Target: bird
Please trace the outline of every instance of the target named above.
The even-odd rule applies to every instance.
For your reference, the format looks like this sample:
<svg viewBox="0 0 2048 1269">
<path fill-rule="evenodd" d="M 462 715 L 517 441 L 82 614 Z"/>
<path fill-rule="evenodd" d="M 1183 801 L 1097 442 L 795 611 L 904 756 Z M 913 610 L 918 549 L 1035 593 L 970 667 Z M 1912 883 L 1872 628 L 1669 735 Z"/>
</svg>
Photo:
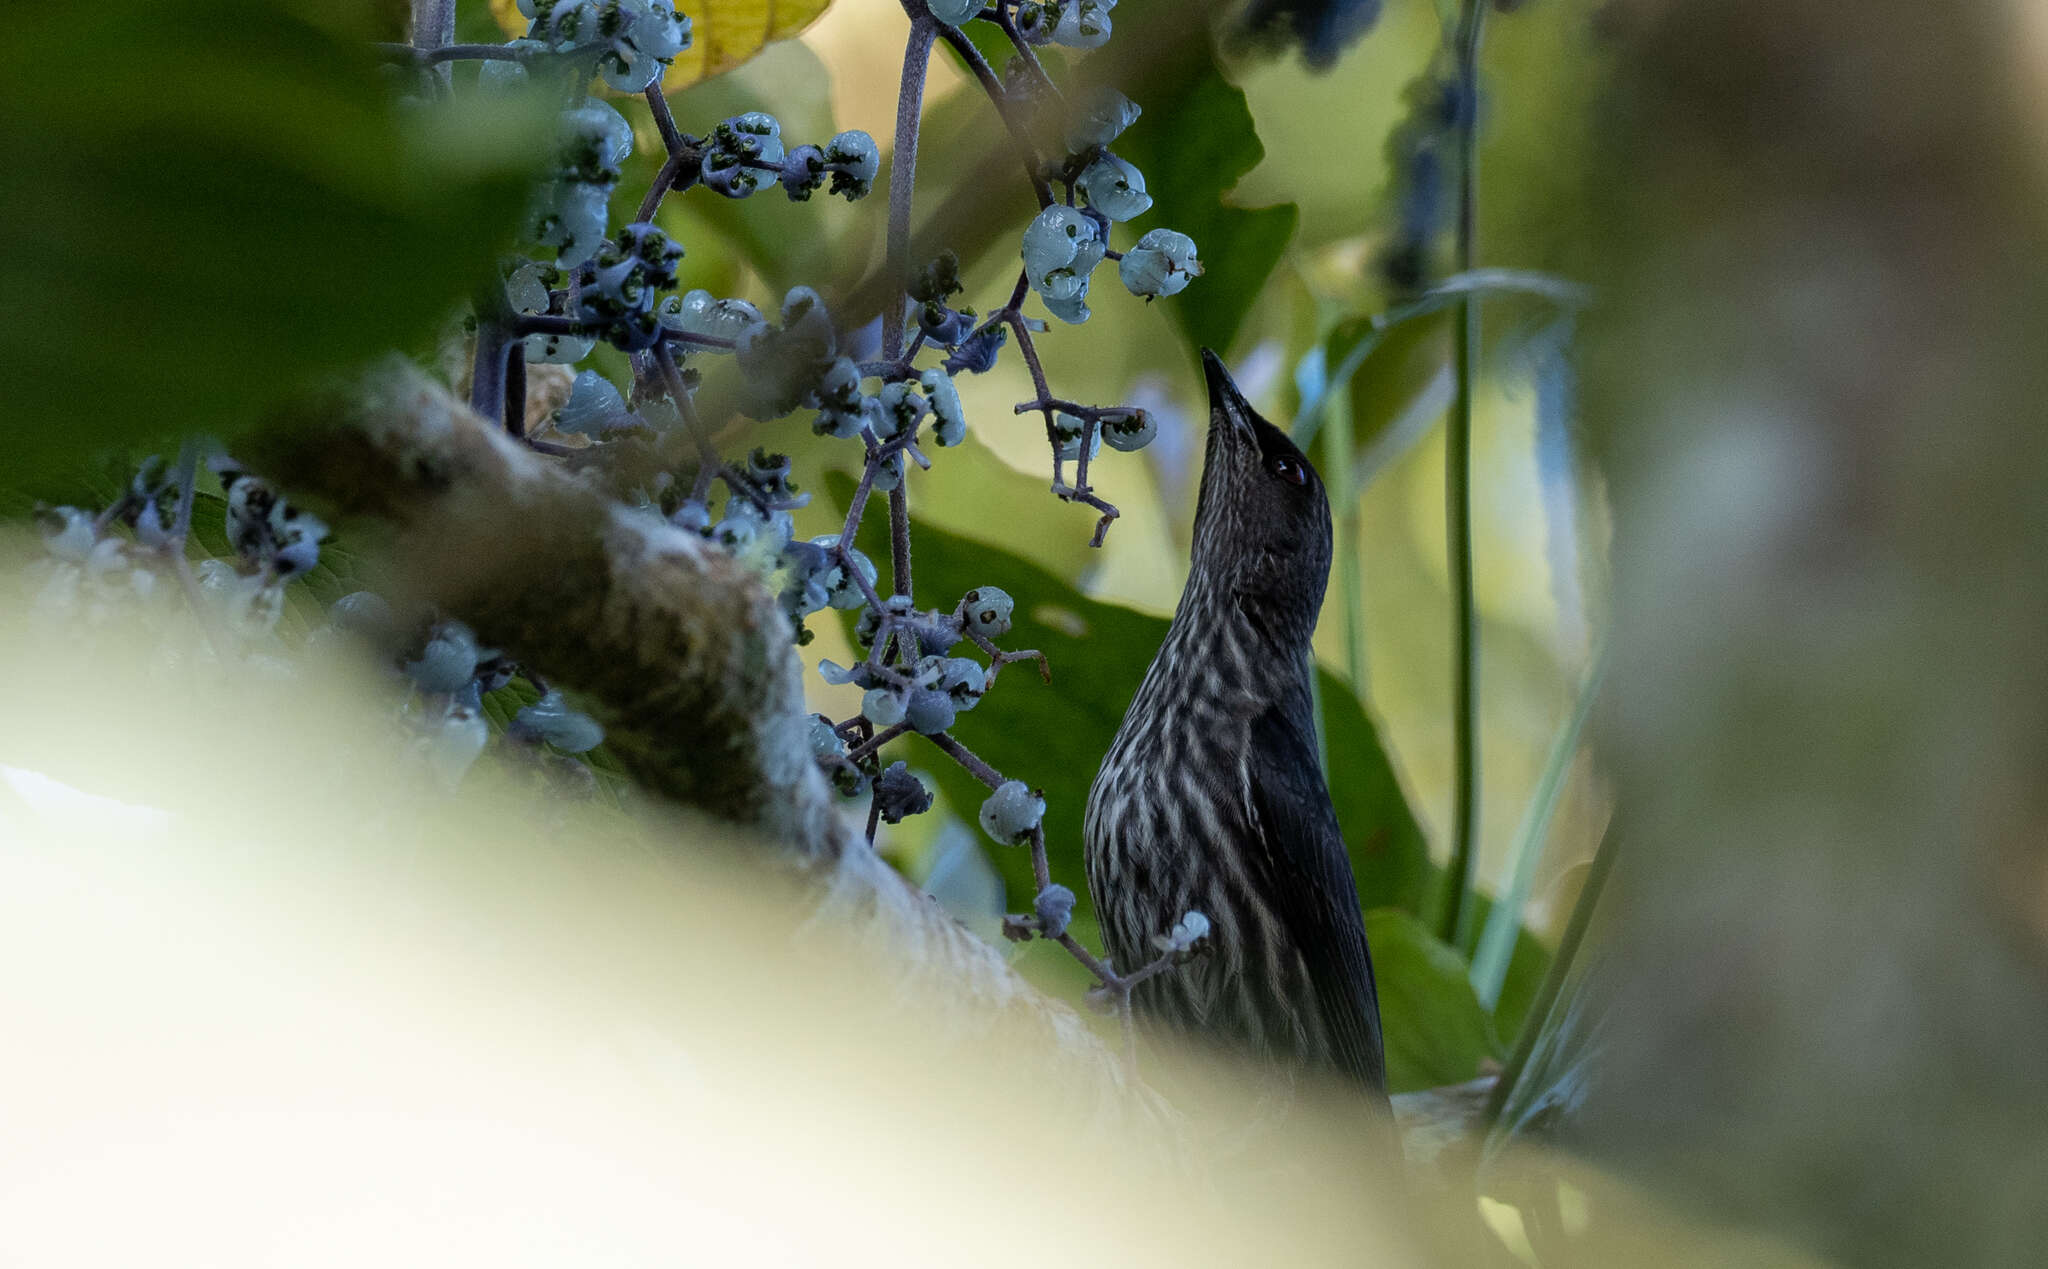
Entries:
<svg viewBox="0 0 2048 1269">
<path fill-rule="evenodd" d="M 1327 585 L 1332 553 L 1331 517 L 1326 489 L 1308 458 L 1284 433 L 1253 410 L 1214 351 L 1203 351 L 1211 414 L 1192 537 L 1190 573 L 1172 622 L 1120 725 L 1090 790 L 1084 821 L 1086 878 L 1112 965 L 1126 975 L 1188 941 L 1185 913 L 1207 917 L 1208 935 L 1184 963 L 1131 985 L 1131 1007 L 1148 1029 L 1177 1032 L 1245 1053 L 1299 1077 L 1338 1077 L 1384 1107 L 1387 1076 L 1377 988 L 1357 890 L 1318 756 L 1311 689 L 1311 638 Z"/>
</svg>

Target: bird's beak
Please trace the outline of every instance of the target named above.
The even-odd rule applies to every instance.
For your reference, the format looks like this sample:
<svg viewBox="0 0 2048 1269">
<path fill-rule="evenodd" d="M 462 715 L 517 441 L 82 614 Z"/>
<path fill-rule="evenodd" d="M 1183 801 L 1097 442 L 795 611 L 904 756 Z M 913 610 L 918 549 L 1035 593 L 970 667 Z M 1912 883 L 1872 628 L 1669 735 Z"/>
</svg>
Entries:
<svg viewBox="0 0 2048 1269">
<path fill-rule="evenodd" d="M 1212 434 L 1222 422 L 1240 439 L 1249 440 L 1256 439 L 1252 423 L 1254 412 L 1239 390 L 1220 358 L 1213 350 L 1204 347 L 1202 354 L 1210 401 Z"/>
</svg>

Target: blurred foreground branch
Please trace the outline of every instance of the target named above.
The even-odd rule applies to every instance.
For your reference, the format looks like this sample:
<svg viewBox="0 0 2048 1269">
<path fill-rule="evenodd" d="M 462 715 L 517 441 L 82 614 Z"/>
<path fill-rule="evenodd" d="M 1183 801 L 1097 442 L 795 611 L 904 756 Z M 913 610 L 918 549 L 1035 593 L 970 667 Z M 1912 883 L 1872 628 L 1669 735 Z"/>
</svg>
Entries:
<svg viewBox="0 0 2048 1269">
<path fill-rule="evenodd" d="M 820 913 L 891 949 L 886 963 L 903 967 L 903 989 L 933 989 L 962 1002 L 965 1025 L 984 1031 L 1000 1016 L 1110 1092 L 1128 1084 L 1118 1059 L 1072 1010 L 1031 988 L 1003 959 L 882 861 L 837 814 L 832 793 L 811 756 L 797 659 L 786 620 L 760 579 L 712 543 L 618 504 L 591 478 L 526 449 L 472 412 L 439 384 L 409 366 L 392 362 L 357 387 L 308 402 L 243 450 L 275 481 L 346 519 L 377 522 L 394 531 L 407 585 L 553 681 L 589 694 L 604 716 L 612 748 L 642 788 L 782 844 L 782 860 L 820 885 Z"/>
</svg>

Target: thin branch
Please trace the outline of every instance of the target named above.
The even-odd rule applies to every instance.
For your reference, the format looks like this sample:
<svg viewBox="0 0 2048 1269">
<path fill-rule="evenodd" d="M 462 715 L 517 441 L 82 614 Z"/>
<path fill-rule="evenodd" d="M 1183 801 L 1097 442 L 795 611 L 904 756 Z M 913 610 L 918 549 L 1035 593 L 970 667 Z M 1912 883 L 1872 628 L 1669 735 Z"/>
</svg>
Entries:
<svg viewBox="0 0 2048 1269">
<path fill-rule="evenodd" d="M 1024 36 L 1015 19 L 1014 13 L 1005 6 L 997 5 L 996 20 L 1010 41 L 1018 57 L 1027 68 L 1042 92 L 1056 99 L 1060 96 L 1058 89 L 1045 69 L 1034 48 Z"/>
<path fill-rule="evenodd" d="M 436 55 L 454 43 L 456 28 L 456 0 L 413 0 L 409 47 L 397 45 L 421 64 L 430 64 L 443 60 Z M 445 66 L 437 66 L 433 74 L 444 92 L 452 82 L 452 72 Z"/>
<path fill-rule="evenodd" d="M 435 65 L 460 60 L 525 62 L 528 58 L 528 51 L 501 44 L 444 44 L 429 48 L 390 43 L 380 43 L 373 46 L 379 54 L 390 59 L 410 61 L 418 65 Z"/>
<path fill-rule="evenodd" d="M 503 420 L 506 431 L 512 436 L 524 439 L 526 431 L 527 367 L 524 341 L 515 339 L 509 342 L 506 359 Z"/>
<path fill-rule="evenodd" d="M 914 193 L 919 133 L 927 73 L 938 24 L 924 5 L 916 0 L 904 0 L 912 22 L 906 44 L 897 105 L 896 128 L 891 162 L 888 240 L 889 297 L 883 308 L 883 357 L 898 360 L 904 351 L 906 290 L 909 273 L 912 200 Z"/>
<path fill-rule="evenodd" d="M 907 596 L 911 593 L 912 577 L 912 565 L 910 531 L 906 491 L 900 472 L 895 487 L 888 492 L 891 543 L 892 589 L 894 594 Z"/>
<path fill-rule="evenodd" d="M 875 734 L 867 740 L 847 752 L 846 757 L 848 761 L 858 763 L 878 751 L 883 746 L 911 730 L 909 723 L 898 723 Z"/>
<path fill-rule="evenodd" d="M 1447 545 L 1453 604 L 1453 795 L 1450 860 L 1445 879 L 1446 893 L 1437 932 L 1444 941 L 1460 947 L 1469 924 L 1478 839 L 1478 638 L 1472 535 L 1470 454 L 1474 396 L 1481 350 L 1480 299 L 1469 293 L 1459 300 L 1455 346 L 1455 399 L 1446 431 L 1445 462 Z M 1488 0 L 1465 0 L 1457 48 L 1461 102 L 1457 133 L 1460 172 L 1456 238 L 1457 270 L 1471 271 L 1476 255 L 1478 178 L 1476 134 L 1478 61 Z"/>
<path fill-rule="evenodd" d="M 883 311 L 883 358 L 890 360 L 903 360 L 912 208 L 921 115 L 930 57 L 939 24 L 922 3 L 904 0 L 912 24 L 906 43 L 897 107 L 896 130 L 891 162 L 888 237 L 889 288 Z M 911 550 L 906 491 L 900 479 L 888 496 L 890 510 L 892 587 L 895 594 L 911 593 Z"/>
<path fill-rule="evenodd" d="M 671 159 L 679 158 L 694 148 L 679 130 L 661 87 L 658 76 L 646 89 L 644 95 L 667 152 Z"/>
<path fill-rule="evenodd" d="M 513 340 L 511 328 L 497 318 L 479 316 L 476 334 L 476 346 L 469 403 L 472 410 L 483 417 L 501 423 L 505 420 L 508 361 Z"/>
<path fill-rule="evenodd" d="M 669 155 L 658 171 L 636 212 L 636 222 L 650 222 L 658 210 L 663 199 L 672 188 L 686 187 L 697 179 L 697 167 L 690 161 L 698 157 L 693 150 Z"/>
</svg>

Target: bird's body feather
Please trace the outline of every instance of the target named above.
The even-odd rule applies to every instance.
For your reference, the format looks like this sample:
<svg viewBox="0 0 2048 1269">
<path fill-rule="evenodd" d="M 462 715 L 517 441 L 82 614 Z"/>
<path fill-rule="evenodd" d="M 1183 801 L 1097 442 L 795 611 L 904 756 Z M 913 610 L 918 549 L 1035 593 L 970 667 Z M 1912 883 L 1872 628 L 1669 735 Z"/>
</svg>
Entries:
<svg viewBox="0 0 2048 1269">
<path fill-rule="evenodd" d="M 1376 987 L 1353 877 L 1314 746 L 1308 641 L 1327 578 L 1330 522 L 1319 484 L 1293 445 L 1251 411 L 1212 362 L 1212 395 L 1218 400 L 1197 522 L 1194 569 L 1171 626 L 1091 789 L 1085 829 L 1088 879 L 1112 961 L 1126 973 L 1155 957 L 1155 941 L 1190 911 L 1201 911 L 1212 924 L 1205 955 L 1139 985 L 1133 1002 L 1147 1018 L 1299 1071 L 1340 1074 L 1383 1096 L 1384 1068 Z M 1256 482 L 1268 467 L 1289 477 L 1278 495 Z"/>
</svg>

